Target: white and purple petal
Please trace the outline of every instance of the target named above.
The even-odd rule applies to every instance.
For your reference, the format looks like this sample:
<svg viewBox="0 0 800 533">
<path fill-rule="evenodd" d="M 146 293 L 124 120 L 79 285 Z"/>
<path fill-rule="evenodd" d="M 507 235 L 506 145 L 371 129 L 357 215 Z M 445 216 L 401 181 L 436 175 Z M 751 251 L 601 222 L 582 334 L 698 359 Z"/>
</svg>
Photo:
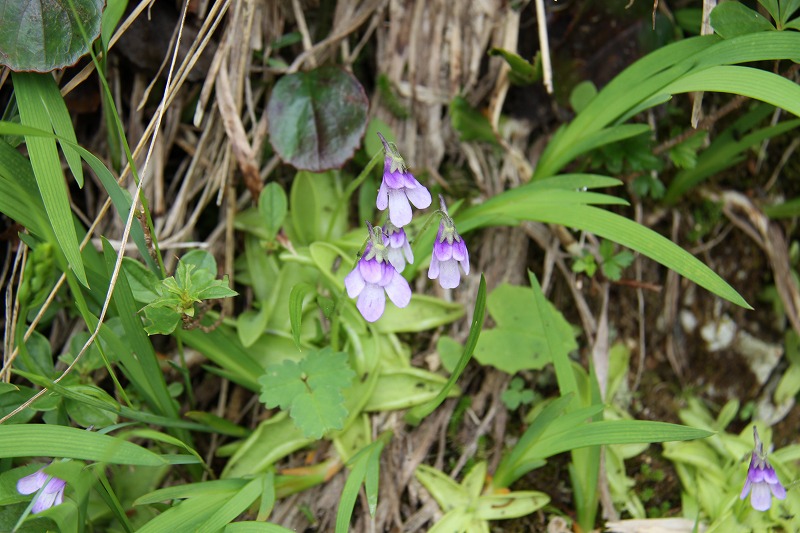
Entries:
<svg viewBox="0 0 800 533">
<path fill-rule="evenodd" d="M 409 201 L 418 209 L 424 209 L 430 206 L 432 202 L 431 195 L 427 188 L 417 183 L 417 187 L 411 188 L 409 187 L 405 189 L 405 192 Z"/>
<path fill-rule="evenodd" d="M 359 266 L 358 265 L 345 277 L 344 281 L 348 296 L 354 298 L 360 294 L 365 287 L 366 283 L 362 275 L 361 275 Z"/>
<path fill-rule="evenodd" d="M 456 261 L 452 259 L 440 262 L 440 268 L 439 281 L 442 288 L 449 289 L 457 287 L 460 282 L 460 273 L 458 269 L 458 265 Z"/>
<path fill-rule="evenodd" d="M 378 262 L 375 258 L 368 260 L 361 258 L 358 263 L 358 267 L 361 275 L 367 284 L 375 284 L 379 282 L 383 276 L 383 268 L 382 263 Z"/>
<path fill-rule="evenodd" d="M 389 218 L 393 224 L 399 228 L 405 226 L 411 221 L 412 215 L 411 206 L 404 190 L 389 189 L 388 193 L 389 199 Z"/>
<path fill-rule="evenodd" d="M 374 322 L 382 316 L 385 308 L 385 297 L 383 288 L 375 284 L 367 284 L 359 296 L 356 306 L 364 318 L 369 322 Z"/>
<path fill-rule="evenodd" d="M 385 287 L 386 293 L 394 304 L 399 308 L 404 308 L 409 304 L 411 297 L 411 290 L 407 281 L 398 273 L 394 270 L 391 280 Z"/>
<path fill-rule="evenodd" d="M 376 207 L 380 210 L 385 210 L 388 206 L 388 188 L 385 182 L 386 181 L 382 181 L 379 190 L 376 201 Z"/>
<path fill-rule="evenodd" d="M 23 495 L 29 495 L 39 490 L 43 486 L 49 476 L 44 473 L 43 469 L 40 470 L 19 479 L 16 486 L 17 492 Z"/>
<path fill-rule="evenodd" d="M 429 265 L 428 275 L 429 279 L 436 279 L 439 277 L 440 269 L 440 263 L 435 254 L 431 257 L 430 267 Z"/>
<path fill-rule="evenodd" d="M 453 245 L 449 243 L 445 240 L 441 243 L 438 238 L 434 243 L 434 247 L 433 250 L 435 255 L 439 261 L 446 261 L 450 260 L 453 256 Z"/>
<path fill-rule="evenodd" d="M 753 483 L 750 496 L 750 501 L 753 508 L 759 511 L 767 511 L 771 506 L 771 493 L 768 485 L 764 483 Z"/>
</svg>

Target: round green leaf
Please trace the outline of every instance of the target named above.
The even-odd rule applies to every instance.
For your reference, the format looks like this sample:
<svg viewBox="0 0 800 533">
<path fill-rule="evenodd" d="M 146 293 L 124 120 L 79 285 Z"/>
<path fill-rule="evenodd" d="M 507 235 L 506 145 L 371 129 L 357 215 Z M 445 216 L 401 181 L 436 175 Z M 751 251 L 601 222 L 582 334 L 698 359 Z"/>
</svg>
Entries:
<svg viewBox="0 0 800 533">
<path fill-rule="evenodd" d="M 298 168 L 317 172 L 341 167 L 355 152 L 365 131 L 367 119 L 368 101 L 363 87 L 352 75 L 337 67 L 324 67 L 308 72 L 295 73 L 283 77 L 275 84 L 268 106 L 269 132 L 272 146 L 284 161 Z"/>
<path fill-rule="evenodd" d="M 71 0 L 75 10 L 73 13 L 69 0 L 0 0 L 0 64 L 5 65 L 16 71 L 26 71 L 47 72 L 74 64 L 82 56 L 88 53 L 88 44 L 81 35 L 80 25 L 84 30 L 90 42 L 96 39 L 100 32 L 102 10 L 105 4 L 104 0 Z"/>
</svg>

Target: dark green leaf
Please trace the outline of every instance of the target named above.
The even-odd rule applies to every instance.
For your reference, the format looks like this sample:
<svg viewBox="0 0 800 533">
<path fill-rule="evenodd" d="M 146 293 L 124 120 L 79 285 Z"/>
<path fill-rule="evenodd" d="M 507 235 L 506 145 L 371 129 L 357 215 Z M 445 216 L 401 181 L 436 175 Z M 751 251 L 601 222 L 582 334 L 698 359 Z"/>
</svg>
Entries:
<svg viewBox="0 0 800 533">
<path fill-rule="evenodd" d="M 489 121 L 483 114 L 471 107 L 469 103 L 462 96 L 457 96 L 450 102 L 450 108 L 451 122 L 453 127 L 459 134 L 460 141 L 482 141 L 497 145 L 498 144 L 495 134 Z"/>
<path fill-rule="evenodd" d="M 259 212 L 266 226 L 269 238 L 267 240 L 274 240 L 283 223 L 286 216 L 287 208 L 287 199 L 286 194 L 281 186 L 277 183 L 271 182 L 261 192 L 258 205 Z"/>
<path fill-rule="evenodd" d="M 542 74 L 540 54 L 537 52 L 533 65 L 517 54 L 500 48 L 491 48 L 488 53 L 491 56 L 500 56 L 506 61 L 510 68 L 509 79 L 515 85 L 530 85 L 541 79 Z"/>
<path fill-rule="evenodd" d="M 72 65 L 82 56 L 89 52 L 88 45 L 100 34 L 101 14 L 105 0 L 73 0 L 74 13 L 68 1 L 16 0 L 0 0 L 0 64 L 6 65 L 16 71 L 27 71 L 46 72 Z M 85 42 L 80 27 L 82 26 L 90 42 Z"/>
<path fill-rule="evenodd" d="M 280 79 L 274 87 L 267 107 L 270 141 L 275 150 L 285 162 L 299 168 L 318 172 L 341 167 L 352 156 L 359 145 L 367 124 L 368 101 L 362 85 L 350 74 L 337 67 L 322 67 L 312 71 L 289 74 Z"/>
<path fill-rule="evenodd" d="M 717 34 L 726 39 L 752 33 L 771 30 L 775 29 L 769 21 L 757 12 L 737 2 L 725 2 L 720 4 L 711 12 L 710 19 L 711 24 Z"/>
<path fill-rule="evenodd" d="M 302 318 L 303 304 L 306 297 L 315 291 L 314 287 L 306 283 L 301 283 L 294 286 L 291 291 L 289 301 L 289 312 L 292 334 L 294 342 L 298 350 L 301 350 L 300 339 L 300 330 Z"/>
<path fill-rule="evenodd" d="M 479 339 L 483 325 L 486 302 L 486 283 L 482 273 L 473 313 L 473 318 L 464 350 L 456 368 L 438 395 L 429 403 L 413 408 L 407 413 L 405 418 L 407 423 L 416 425 L 436 409 L 444 400 L 450 392 L 471 358 Z"/>
</svg>

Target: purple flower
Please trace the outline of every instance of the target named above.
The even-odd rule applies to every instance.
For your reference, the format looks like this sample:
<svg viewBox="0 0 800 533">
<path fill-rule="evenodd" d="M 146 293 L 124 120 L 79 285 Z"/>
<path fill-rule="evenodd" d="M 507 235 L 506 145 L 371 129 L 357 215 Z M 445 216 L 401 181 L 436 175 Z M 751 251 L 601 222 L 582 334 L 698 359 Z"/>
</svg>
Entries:
<svg viewBox="0 0 800 533">
<path fill-rule="evenodd" d="M 413 253 L 404 230 L 395 226 L 388 220 L 384 227 L 385 243 L 387 247 L 387 256 L 389 261 L 398 272 L 403 272 L 406 262 L 413 263 Z"/>
<path fill-rule="evenodd" d="M 37 497 L 32 509 L 32 513 L 36 514 L 48 509 L 53 506 L 61 504 L 63 500 L 63 496 L 66 483 L 64 480 L 44 474 L 43 468 L 32 474 L 19 479 L 16 486 L 18 493 L 25 495 L 34 493 L 45 487 Z"/>
<path fill-rule="evenodd" d="M 396 306 L 402 308 L 407 306 L 411 297 L 411 290 L 408 283 L 398 272 L 388 259 L 388 251 L 383 242 L 383 234 L 380 228 L 371 229 L 371 241 L 367 246 L 364 254 L 355 267 L 345 278 L 345 285 L 348 295 L 352 298 L 358 297 L 356 306 L 364 318 L 370 322 L 375 322 L 383 314 L 385 307 L 385 293 Z"/>
<path fill-rule="evenodd" d="M 440 194 L 440 201 L 442 218 L 434 245 L 430 266 L 428 272 L 428 278 L 433 279 L 438 278 L 442 288 L 456 288 L 460 282 L 459 262 L 465 275 L 469 275 L 469 260 L 467 248 L 463 240 L 457 232 L 453 221 L 449 216 L 443 199 Z"/>
<path fill-rule="evenodd" d="M 754 426 L 754 433 L 755 447 L 752 453 L 746 481 L 740 496 L 742 500 L 750 493 L 750 503 L 755 510 L 766 511 L 770 509 L 772 496 L 780 500 L 786 499 L 786 491 L 780 482 L 773 468 L 767 460 L 767 454 L 763 452 L 763 445 L 759 438 L 756 427 Z"/>
<path fill-rule="evenodd" d="M 398 228 L 405 226 L 411 221 L 412 215 L 410 203 L 419 209 L 427 208 L 431 203 L 431 196 L 429 191 L 414 178 L 405 165 L 403 158 L 399 154 L 396 147 L 393 143 L 388 143 L 382 135 L 378 133 L 384 146 L 385 154 L 385 163 L 383 177 L 376 201 L 377 208 L 381 210 L 389 209 L 389 220 Z"/>
</svg>

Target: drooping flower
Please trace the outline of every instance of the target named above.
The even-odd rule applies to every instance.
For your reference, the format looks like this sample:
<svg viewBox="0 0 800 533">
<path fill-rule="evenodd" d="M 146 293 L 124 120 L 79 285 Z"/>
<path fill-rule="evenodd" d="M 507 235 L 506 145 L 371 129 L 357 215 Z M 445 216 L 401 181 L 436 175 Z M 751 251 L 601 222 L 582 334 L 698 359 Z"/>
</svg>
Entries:
<svg viewBox="0 0 800 533">
<path fill-rule="evenodd" d="M 766 511 L 770 509 L 772 496 L 782 501 L 786 496 L 786 490 L 780 482 L 773 468 L 767 460 L 767 454 L 763 450 L 763 445 L 759 438 L 757 430 L 754 425 L 754 436 L 755 446 L 753 450 L 745 484 L 739 499 L 744 499 L 749 493 L 751 506 L 757 511 Z"/>
<path fill-rule="evenodd" d="M 429 207 L 431 203 L 431 196 L 427 188 L 420 184 L 408 170 L 394 143 L 390 143 L 378 132 L 385 149 L 385 161 L 383 177 L 376 201 L 377 208 L 381 210 L 389 209 L 389 219 L 396 227 L 400 228 L 411 222 L 412 214 L 410 203 L 419 209 L 423 209 Z"/>
<path fill-rule="evenodd" d="M 401 228 L 396 227 L 391 221 L 387 221 L 384 228 L 385 243 L 387 247 L 387 256 L 389 261 L 399 273 L 404 270 L 406 262 L 413 263 L 413 253 L 405 231 Z"/>
<path fill-rule="evenodd" d="M 465 275 L 469 275 L 469 260 L 468 253 L 465 243 L 456 230 L 453 220 L 449 217 L 443 197 L 440 194 L 441 219 L 427 276 L 431 279 L 438 279 L 442 288 L 454 288 L 458 286 L 461 278 L 458 266 L 459 263 Z"/>
<path fill-rule="evenodd" d="M 356 266 L 345 278 L 345 285 L 348 295 L 352 298 L 358 298 L 356 306 L 364 318 L 372 323 L 382 316 L 385 309 L 385 294 L 399 308 L 406 307 L 410 301 L 411 295 L 411 290 L 408 283 L 398 272 L 389 260 L 387 248 L 383 241 L 383 233 L 381 228 L 370 228 L 370 241 L 367 245 L 364 255 L 360 258 Z"/>
<path fill-rule="evenodd" d="M 45 487 L 37 496 L 31 512 L 36 514 L 62 503 L 66 482 L 59 478 L 50 476 L 44 472 L 43 468 L 35 472 L 18 480 L 16 487 L 19 493 L 25 495 L 34 493 Z"/>
</svg>

